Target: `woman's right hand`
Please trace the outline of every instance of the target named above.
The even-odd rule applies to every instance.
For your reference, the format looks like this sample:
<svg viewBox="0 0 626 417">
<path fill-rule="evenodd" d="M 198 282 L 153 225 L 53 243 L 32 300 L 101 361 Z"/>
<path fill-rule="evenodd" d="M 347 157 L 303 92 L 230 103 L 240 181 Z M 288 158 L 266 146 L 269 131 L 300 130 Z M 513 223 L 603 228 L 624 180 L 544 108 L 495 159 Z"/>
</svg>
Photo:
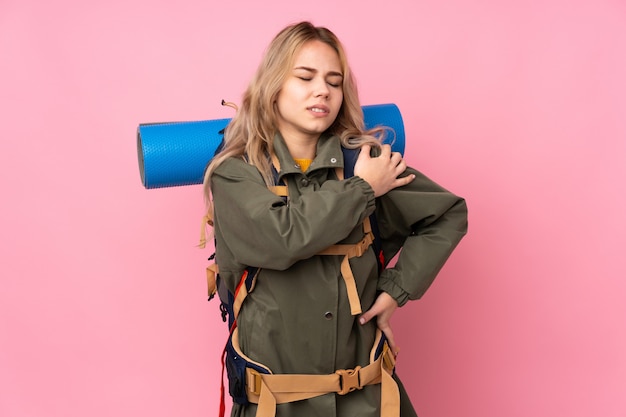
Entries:
<svg viewBox="0 0 626 417">
<path fill-rule="evenodd" d="M 391 152 L 391 146 L 386 144 L 381 146 L 381 154 L 377 157 L 370 157 L 371 145 L 365 145 L 362 146 L 359 156 L 355 164 L 354 171 L 355 176 L 359 176 L 369 184 L 374 191 L 375 198 L 385 194 L 392 189 L 409 184 L 415 177 L 414 175 L 398 178 L 406 169 L 407 165 L 399 152 Z"/>
<path fill-rule="evenodd" d="M 388 293 L 381 292 L 370 309 L 361 315 L 359 319 L 359 324 L 364 325 L 375 317 L 377 321 L 377 327 L 386 335 L 389 346 L 394 356 L 397 356 L 399 350 L 396 344 L 391 326 L 391 319 L 393 314 L 398 307 L 396 300 L 392 298 Z"/>
</svg>

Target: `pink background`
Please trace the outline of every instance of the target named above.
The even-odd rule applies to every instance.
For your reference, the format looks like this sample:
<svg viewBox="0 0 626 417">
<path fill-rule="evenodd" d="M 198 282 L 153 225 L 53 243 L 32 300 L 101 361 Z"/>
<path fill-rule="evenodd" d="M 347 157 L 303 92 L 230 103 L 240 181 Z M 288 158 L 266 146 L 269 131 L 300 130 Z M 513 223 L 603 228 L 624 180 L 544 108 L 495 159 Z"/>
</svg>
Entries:
<svg viewBox="0 0 626 417">
<path fill-rule="evenodd" d="M 622 0 L 570 1 L 321 1 L 300 4 L 291 0 L 237 2 L 117 0 L 101 1 L 0 0 L 0 173 L 2 180 L 0 326 L 0 415 L 4 417 L 212 416 L 217 414 L 220 353 L 226 334 L 215 303 L 206 303 L 204 269 L 209 251 L 195 249 L 203 206 L 200 186 L 145 191 L 137 167 L 135 133 L 138 123 L 231 117 L 232 111 L 219 105 L 221 98 L 237 102 L 270 38 L 284 25 L 304 18 L 332 28 L 344 42 L 360 85 L 362 104 L 398 103 L 406 122 L 408 162 L 468 200 L 471 230 L 424 299 L 402 308 L 393 319 L 401 348 L 399 369 L 421 417 L 626 416 L 626 243 L 626 5 Z"/>
</svg>

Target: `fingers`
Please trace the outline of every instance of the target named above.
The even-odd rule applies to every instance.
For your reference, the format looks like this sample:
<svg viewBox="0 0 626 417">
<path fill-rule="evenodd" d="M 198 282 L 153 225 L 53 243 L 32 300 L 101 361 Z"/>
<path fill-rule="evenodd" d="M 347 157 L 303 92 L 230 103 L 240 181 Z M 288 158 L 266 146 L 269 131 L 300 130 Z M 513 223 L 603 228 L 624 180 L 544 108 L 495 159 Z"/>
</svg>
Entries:
<svg viewBox="0 0 626 417">
<path fill-rule="evenodd" d="M 380 308 L 378 303 L 375 303 L 371 309 L 362 314 L 359 320 L 360 324 L 363 325 L 372 320 L 372 318 L 377 317 L 377 326 L 383 333 L 387 339 L 390 348 L 393 354 L 397 356 L 398 352 L 398 348 L 396 344 L 393 332 L 389 321 L 387 317 L 383 314 L 385 309 L 384 308 Z"/>
<path fill-rule="evenodd" d="M 367 144 L 365 144 L 361 147 L 361 151 L 358 156 L 358 159 L 362 158 L 369 159 L 371 158 L 371 145 Z"/>
<path fill-rule="evenodd" d="M 390 157 L 392 164 L 398 165 L 399 164 L 403 162 L 403 158 L 401 154 L 398 152 L 392 152 L 390 156 Z"/>
<path fill-rule="evenodd" d="M 412 176 L 399 177 L 407 170 L 407 165 L 402 156 L 399 152 L 392 152 L 390 145 L 380 145 L 380 154 L 376 157 L 371 157 L 370 153 L 371 149 L 371 145 L 364 144 L 362 148 L 354 168 L 354 175 L 362 178 L 370 185 L 374 192 L 375 198 L 385 194 L 392 189 L 406 185 L 416 177 Z"/>
<path fill-rule="evenodd" d="M 408 184 L 415 179 L 415 176 L 416 175 L 412 174 L 405 177 L 397 178 L 394 183 L 392 188 L 396 188 L 401 187 Z"/>
<path fill-rule="evenodd" d="M 369 310 L 362 314 L 359 320 L 360 324 L 362 325 L 368 322 L 375 317 L 377 318 L 376 325 L 384 333 L 388 341 L 390 348 L 395 355 L 397 355 L 398 350 L 390 323 L 392 315 L 398 306 L 396 301 L 389 294 L 382 292 L 377 298 L 372 306 Z"/>
<path fill-rule="evenodd" d="M 391 146 L 388 144 L 382 144 L 380 148 L 381 149 L 381 153 L 380 155 L 381 157 L 385 156 L 386 157 L 390 157 L 392 153 Z"/>
<path fill-rule="evenodd" d="M 405 171 L 407 167 L 407 165 L 401 153 L 397 152 L 392 152 L 390 145 L 385 144 L 381 146 L 381 153 L 380 157 L 384 160 L 384 158 L 389 158 L 389 165 L 392 169 L 393 174 L 396 178 Z"/>
<path fill-rule="evenodd" d="M 395 166 L 394 175 L 395 173 L 396 178 L 400 175 L 406 170 L 407 166 L 405 161 L 403 160 L 405 159 L 401 159 L 399 163 Z"/>
<path fill-rule="evenodd" d="M 391 326 L 386 326 L 383 330 L 383 328 L 380 329 L 386 337 L 390 348 L 392 353 L 396 356 L 397 356 L 399 350 L 397 345 L 396 344 L 395 340 Z"/>
<path fill-rule="evenodd" d="M 370 309 L 363 313 L 359 319 L 359 323 L 362 325 L 368 323 L 372 319 L 380 315 L 385 312 L 386 307 L 381 301 L 380 294 L 375 301 Z"/>
<path fill-rule="evenodd" d="M 359 323 L 362 325 L 363 325 L 369 322 L 372 318 L 376 316 L 376 313 L 371 310 L 373 309 L 371 309 L 363 313 L 359 319 Z"/>
</svg>

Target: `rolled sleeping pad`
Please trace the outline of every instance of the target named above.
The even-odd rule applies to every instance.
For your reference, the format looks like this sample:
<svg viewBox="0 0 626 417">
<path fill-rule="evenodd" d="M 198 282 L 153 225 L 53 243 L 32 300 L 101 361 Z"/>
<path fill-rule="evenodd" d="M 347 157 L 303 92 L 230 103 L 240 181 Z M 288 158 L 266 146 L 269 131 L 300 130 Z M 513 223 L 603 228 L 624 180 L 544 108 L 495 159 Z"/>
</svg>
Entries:
<svg viewBox="0 0 626 417">
<path fill-rule="evenodd" d="M 143 186 L 148 189 L 198 184 L 202 183 L 205 170 L 223 139 L 223 130 L 232 119 L 217 119 L 202 121 L 152 123 L 140 124 L 137 131 L 137 147 L 140 173 Z M 379 126 L 387 126 L 394 131 L 387 134 L 384 141 L 392 145 L 393 151 L 403 153 L 405 148 L 405 132 L 401 114 L 396 104 L 380 104 L 363 106 L 365 124 L 368 129 Z"/>
</svg>

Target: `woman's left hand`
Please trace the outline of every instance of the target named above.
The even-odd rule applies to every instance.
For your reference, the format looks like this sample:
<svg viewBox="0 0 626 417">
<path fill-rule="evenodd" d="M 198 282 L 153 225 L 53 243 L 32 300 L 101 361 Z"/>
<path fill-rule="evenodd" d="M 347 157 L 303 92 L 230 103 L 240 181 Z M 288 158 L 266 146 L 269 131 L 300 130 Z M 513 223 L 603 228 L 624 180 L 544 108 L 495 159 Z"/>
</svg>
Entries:
<svg viewBox="0 0 626 417">
<path fill-rule="evenodd" d="M 377 298 L 372 306 L 369 310 L 362 314 L 359 320 L 360 324 L 362 325 L 368 322 L 375 317 L 377 318 L 377 327 L 383 332 L 387 338 L 390 348 L 394 355 L 398 355 L 398 347 L 396 346 L 391 327 L 391 318 L 398 306 L 397 302 L 389 294 L 382 292 Z"/>
</svg>

